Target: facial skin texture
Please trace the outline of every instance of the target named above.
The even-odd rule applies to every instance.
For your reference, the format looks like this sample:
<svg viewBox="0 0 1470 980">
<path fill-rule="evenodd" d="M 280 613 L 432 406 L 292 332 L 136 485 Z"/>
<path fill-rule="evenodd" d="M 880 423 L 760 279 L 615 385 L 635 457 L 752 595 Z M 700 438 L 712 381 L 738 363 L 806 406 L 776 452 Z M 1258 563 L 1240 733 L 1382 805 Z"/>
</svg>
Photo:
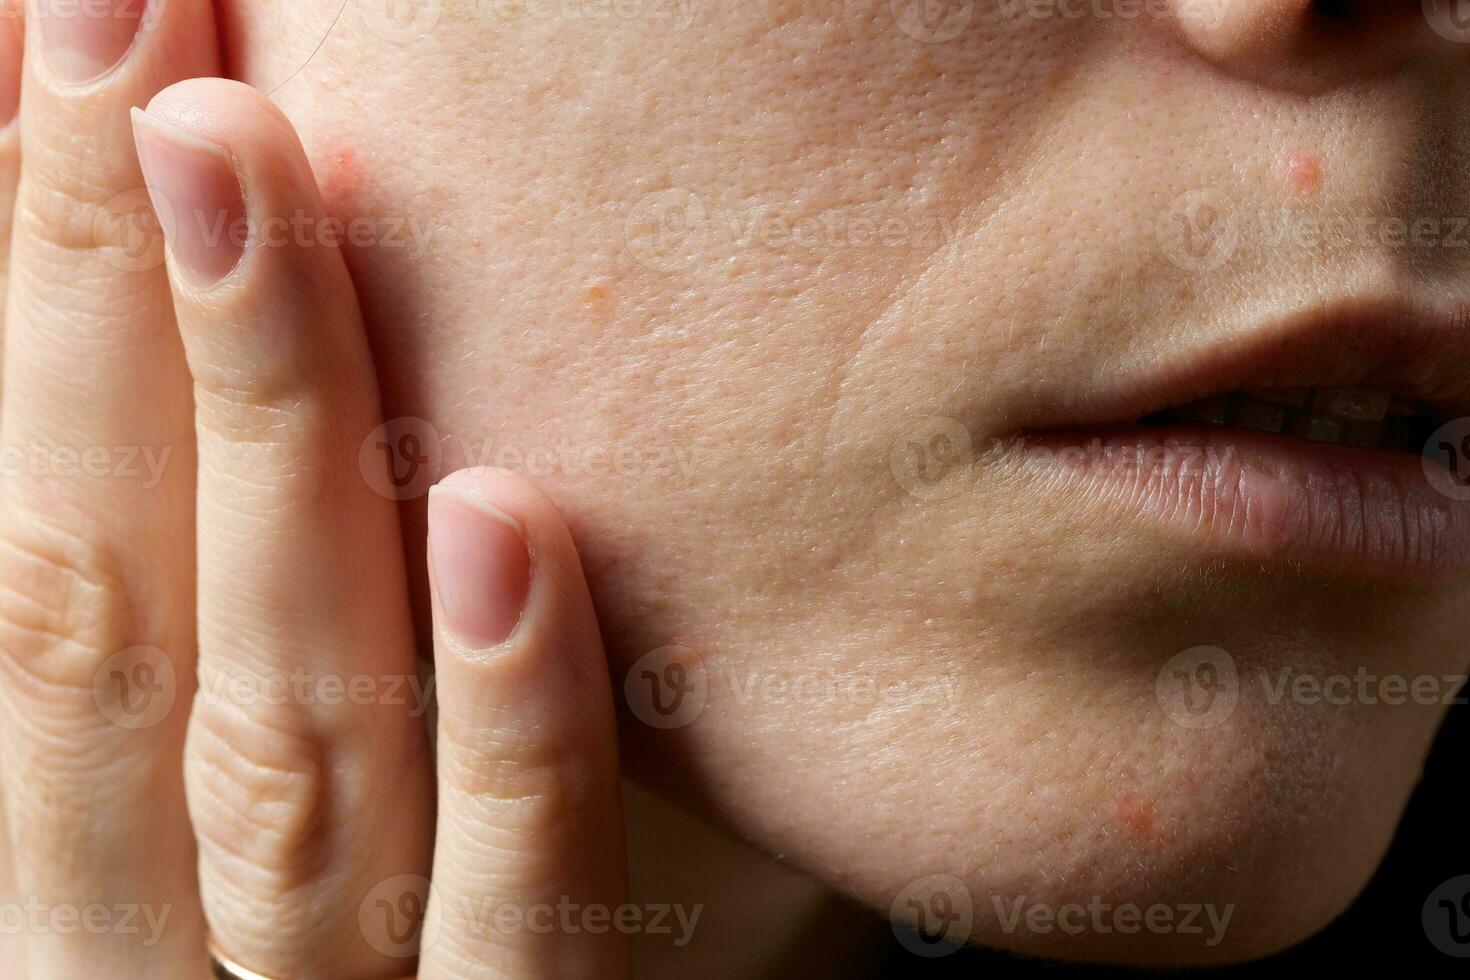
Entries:
<svg viewBox="0 0 1470 980">
<path fill-rule="evenodd" d="M 1260 677 L 1463 673 L 1464 578 L 1379 582 L 1341 570 L 1217 558 L 1198 539 L 982 455 L 933 490 L 906 491 L 892 453 L 932 432 L 932 417 L 959 422 L 978 449 L 1033 419 L 1065 416 L 1101 380 L 1159 363 L 1188 344 L 1245 338 L 1263 322 L 1345 295 L 1464 302 L 1470 247 L 1337 234 L 1270 237 L 1265 221 L 1360 216 L 1407 219 L 1466 215 L 1467 47 L 1435 36 L 1412 6 L 1359 26 L 1321 23 L 1302 2 L 1251 0 L 1224 15 L 1160 3 L 1064 18 L 1045 5 L 950 4 L 953 19 L 926 30 L 906 2 L 588 5 L 423 3 L 414 29 L 398 30 L 370 0 L 351 0 L 332 28 L 337 0 L 232 0 L 223 12 L 235 75 L 270 90 L 300 130 L 334 212 L 429 229 L 428 245 L 385 242 L 349 248 L 391 416 L 423 417 L 440 436 L 444 469 L 541 452 L 530 472 L 562 507 L 582 553 L 616 673 L 670 643 L 694 651 L 709 700 L 691 724 L 659 732 L 625 710 L 621 737 L 632 776 L 886 913 L 911 884 L 936 873 L 960 878 L 974 911 L 973 941 L 1049 956 L 1202 963 L 1261 955 L 1306 937 L 1350 902 L 1379 861 L 1444 709 L 1434 705 L 1270 699 Z M 1025 902 L 1234 906 L 1225 935 L 1010 928 L 996 911 Z M 1239 704 L 1212 728 L 1172 722 L 1155 690 L 1166 662 L 1200 644 L 1228 650 L 1240 680 Z M 1192 191 L 1236 216 L 1240 233 L 1220 263 L 1173 258 L 1161 232 Z M 406 539 L 422 541 L 422 500 L 408 503 Z"/>
</svg>

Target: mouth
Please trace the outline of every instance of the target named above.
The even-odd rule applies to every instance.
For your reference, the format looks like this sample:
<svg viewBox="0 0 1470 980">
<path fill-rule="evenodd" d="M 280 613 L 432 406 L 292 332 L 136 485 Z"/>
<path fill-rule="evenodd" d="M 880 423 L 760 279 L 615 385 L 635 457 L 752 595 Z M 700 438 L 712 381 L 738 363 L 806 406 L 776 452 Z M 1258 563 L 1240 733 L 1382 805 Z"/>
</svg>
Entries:
<svg viewBox="0 0 1470 980">
<path fill-rule="evenodd" d="M 1184 351 L 1177 358 L 1116 371 L 1081 390 L 1076 405 L 1062 407 L 1056 420 L 1026 429 L 1013 445 L 1017 459 L 1087 490 L 1088 497 L 1183 534 L 1196 551 L 1319 567 L 1334 573 L 1408 577 L 1463 572 L 1470 567 L 1470 465 L 1470 324 L 1460 315 L 1435 317 L 1360 304 L 1253 326 L 1235 338 Z"/>
<path fill-rule="evenodd" d="M 1198 400 L 1139 418 L 1138 426 L 1157 427 L 1201 425 L 1279 434 L 1312 442 L 1365 449 L 1420 453 L 1432 434 L 1449 420 L 1427 403 L 1398 396 L 1386 390 L 1364 387 L 1300 387 L 1292 388 L 1251 388 Z"/>
</svg>

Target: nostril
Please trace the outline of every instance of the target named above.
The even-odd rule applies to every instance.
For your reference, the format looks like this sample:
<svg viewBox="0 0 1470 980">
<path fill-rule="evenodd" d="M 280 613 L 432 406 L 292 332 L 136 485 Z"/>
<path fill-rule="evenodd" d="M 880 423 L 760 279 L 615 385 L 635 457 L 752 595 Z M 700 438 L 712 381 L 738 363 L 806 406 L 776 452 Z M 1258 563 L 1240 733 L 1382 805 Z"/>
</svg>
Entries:
<svg viewBox="0 0 1470 980">
<path fill-rule="evenodd" d="M 1313 0 L 1312 9 L 1315 14 L 1324 19 L 1336 22 L 1344 22 L 1352 20 L 1358 11 L 1359 4 L 1352 0 Z"/>
</svg>

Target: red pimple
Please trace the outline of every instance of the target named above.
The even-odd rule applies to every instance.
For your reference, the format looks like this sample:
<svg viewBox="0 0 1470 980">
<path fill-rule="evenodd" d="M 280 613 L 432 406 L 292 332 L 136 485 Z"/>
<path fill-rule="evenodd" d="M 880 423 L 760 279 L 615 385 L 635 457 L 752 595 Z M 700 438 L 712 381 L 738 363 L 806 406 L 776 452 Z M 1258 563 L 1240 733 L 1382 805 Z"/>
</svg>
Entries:
<svg viewBox="0 0 1470 980">
<path fill-rule="evenodd" d="M 1161 844 L 1165 842 L 1165 829 L 1160 823 L 1155 805 L 1145 797 L 1131 791 L 1124 790 L 1119 793 L 1113 808 L 1113 817 L 1117 824 L 1135 840 Z"/>
<path fill-rule="evenodd" d="M 357 202 L 366 186 L 366 178 L 355 147 L 344 139 L 328 143 L 324 148 L 322 158 L 323 172 L 321 181 L 325 195 L 333 202 Z"/>
<path fill-rule="evenodd" d="M 1320 189 L 1323 176 L 1323 162 L 1319 155 L 1301 151 L 1292 151 L 1287 154 L 1285 161 L 1286 178 L 1290 189 L 1297 194 L 1313 195 Z"/>
</svg>

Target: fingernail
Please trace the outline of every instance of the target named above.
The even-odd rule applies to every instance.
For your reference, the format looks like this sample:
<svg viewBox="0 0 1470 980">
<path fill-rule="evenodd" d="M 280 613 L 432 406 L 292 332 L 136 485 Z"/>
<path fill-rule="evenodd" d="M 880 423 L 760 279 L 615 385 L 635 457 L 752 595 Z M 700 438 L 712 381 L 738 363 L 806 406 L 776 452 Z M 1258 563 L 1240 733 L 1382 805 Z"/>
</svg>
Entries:
<svg viewBox="0 0 1470 980">
<path fill-rule="evenodd" d="M 133 110 L 133 126 L 139 161 L 156 214 L 177 265 L 195 286 L 210 286 L 229 274 L 240 262 L 247 234 L 243 193 L 231 154 L 222 147 L 163 122 L 145 112 Z"/>
<path fill-rule="evenodd" d="M 18 114 L 20 98 L 23 55 L 23 33 L 18 13 L 7 4 L 0 3 L 0 127 L 8 125 Z"/>
<path fill-rule="evenodd" d="M 504 643 L 520 620 L 529 588 L 530 559 L 520 525 L 479 498 L 452 487 L 439 486 L 431 491 L 429 503 L 429 543 L 435 583 L 445 629 L 464 645 L 473 649 L 485 649 Z"/>
<path fill-rule="evenodd" d="M 95 79 L 119 63 L 127 53 L 139 30 L 147 4 L 154 0 L 39 0 L 38 9 L 43 44 L 47 62 L 53 72 L 64 81 L 78 83 Z"/>
</svg>

